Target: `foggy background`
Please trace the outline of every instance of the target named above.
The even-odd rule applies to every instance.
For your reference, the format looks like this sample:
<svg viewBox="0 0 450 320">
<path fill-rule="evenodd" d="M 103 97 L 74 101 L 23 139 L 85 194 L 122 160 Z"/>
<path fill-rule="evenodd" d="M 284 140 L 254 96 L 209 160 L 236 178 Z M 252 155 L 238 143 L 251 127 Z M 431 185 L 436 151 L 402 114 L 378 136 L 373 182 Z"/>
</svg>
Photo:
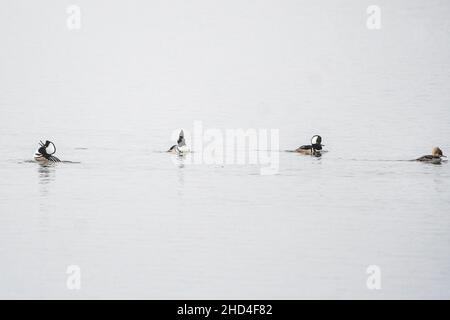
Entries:
<svg viewBox="0 0 450 320">
<path fill-rule="evenodd" d="M 434 145 L 449 153 L 450 7 L 449 1 L 349 1 L 255 1 L 12 1 L 0 0 L 0 147 L 3 151 L 0 163 L 0 298 L 221 298 L 225 299 L 372 298 L 449 298 L 449 164 L 438 166 L 384 160 L 410 160 L 429 153 Z M 280 129 L 280 150 L 295 149 L 319 133 L 329 151 L 320 160 L 280 152 L 280 174 L 262 177 L 257 166 L 217 166 L 183 165 L 183 161 L 162 153 L 175 142 L 170 137 L 176 128 L 190 129 L 197 119 L 208 129 Z M 29 162 L 40 138 L 55 141 L 59 158 L 80 163 L 44 167 Z M 66 266 L 76 264 L 82 269 L 82 290 L 66 289 Z M 367 266 L 375 264 L 382 269 L 382 290 L 367 290 Z M 81 30 L 68 30 L 66 7 L 74 4 L 81 8 Z M 368 5 L 381 7 L 381 30 L 369 30 L 366 25 Z"/>
</svg>

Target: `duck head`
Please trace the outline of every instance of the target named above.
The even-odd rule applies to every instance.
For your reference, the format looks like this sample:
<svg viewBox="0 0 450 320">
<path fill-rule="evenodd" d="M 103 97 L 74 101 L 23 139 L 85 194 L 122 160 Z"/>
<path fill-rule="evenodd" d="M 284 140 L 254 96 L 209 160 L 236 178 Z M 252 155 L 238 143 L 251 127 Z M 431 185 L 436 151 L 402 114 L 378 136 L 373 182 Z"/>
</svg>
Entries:
<svg viewBox="0 0 450 320">
<path fill-rule="evenodd" d="M 56 147 L 52 141 L 46 140 L 44 144 L 41 140 L 39 143 L 40 147 L 38 151 L 40 154 L 45 155 L 52 155 L 56 153 Z"/>
<path fill-rule="evenodd" d="M 444 156 L 442 150 L 438 147 L 434 147 L 432 150 L 432 155 L 436 157 L 445 157 L 447 156 Z"/>
<path fill-rule="evenodd" d="M 314 135 L 311 139 L 311 145 L 313 150 L 316 151 L 320 151 L 324 145 L 322 143 L 322 137 L 319 135 Z"/>
</svg>

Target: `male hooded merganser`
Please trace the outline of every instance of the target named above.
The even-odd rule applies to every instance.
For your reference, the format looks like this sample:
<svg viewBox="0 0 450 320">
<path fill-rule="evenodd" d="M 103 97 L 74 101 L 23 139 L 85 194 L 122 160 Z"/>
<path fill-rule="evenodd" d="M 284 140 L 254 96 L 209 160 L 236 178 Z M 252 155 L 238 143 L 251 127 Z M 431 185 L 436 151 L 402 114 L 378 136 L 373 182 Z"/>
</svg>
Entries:
<svg viewBox="0 0 450 320">
<path fill-rule="evenodd" d="M 178 137 L 177 145 L 173 145 L 167 152 L 179 154 L 183 154 L 189 152 L 189 148 L 186 145 L 184 137 L 184 133 L 182 129 L 179 134 L 179 139 Z"/>
<path fill-rule="evenodd" d="M 314 135 L 311 139 L 311 145 L 305 145 L 301 146 L 295 150 L 295 152 L 320 157 L 323 144 L 321 144 L 322 140 L 321 136 L 318 135 Z"/>
<path fill-rule="evenodd" d="M 427 162 L 435 164 L 437 164 L 441 163 L 442 159 L 442 157 L 447 157 L 443 155 L 443 154 L 442 150 L 438 147 L 434 147 L 432 150 L 432 154 L 423 156 L 417 159 L 416 160 L 416 161 Z"/>
<path fill-rule="evenodd" d="M 41 140 L 39 143 L 40 146 L 34 155 L 34 159 L 39 162 L 43 163 L 52 162 L 60 162 L 60 159 L 52 155 L 56 153 L 56 148 L 53 142 L 47 140 L 44 144 Z"/>
</svg>

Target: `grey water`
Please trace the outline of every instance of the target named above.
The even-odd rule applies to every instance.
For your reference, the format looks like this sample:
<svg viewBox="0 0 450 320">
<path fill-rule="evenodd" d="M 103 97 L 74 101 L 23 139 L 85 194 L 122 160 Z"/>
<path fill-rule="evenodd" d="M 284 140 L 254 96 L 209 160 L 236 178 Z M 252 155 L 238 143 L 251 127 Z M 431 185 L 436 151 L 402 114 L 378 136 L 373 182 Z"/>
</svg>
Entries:
<svg viewBox="0 0 450 320">
<path fill-rule="evenodd" d="M 0 13 L 0 277 L 0 299 L 82 299 L 119 298 L 130 299 L 383 299 L 450 298 L 450 163 L 436 165 L 407 161 L 429 153 L 435 145 L 450 154 L 450 2 L 435 0 L 376 0 L 381 10 L 381 30 L 369 30 L 366 25 L 368 1 L 268 1 L 77 1 L 81 9 L 81 29 L 67 29 L 66 3 L 47 1 L 2 1 Z M 185 158 L 163 153 L 175 142 L 171 134 L 179 128 L 191 131 L 195 121 L 201 121 L 205 129 L 279 129 L 279 150 L 290 150 L 307 143 L 312 135 L 321 134 L 327 152 L 318 158 L 279 151 L 279 173 L 261 176 L 259 164 L 197 164 Z M 31 161 L 40 139 L 54 141 L 59 159 L 72 162 L 43 166 Z M 80 266 L 80 289 L 69 290 L 67 267 Z M 374 290 L 367 286 L 369 265 L 379 267 L 381 288 Z"/>
</svg>

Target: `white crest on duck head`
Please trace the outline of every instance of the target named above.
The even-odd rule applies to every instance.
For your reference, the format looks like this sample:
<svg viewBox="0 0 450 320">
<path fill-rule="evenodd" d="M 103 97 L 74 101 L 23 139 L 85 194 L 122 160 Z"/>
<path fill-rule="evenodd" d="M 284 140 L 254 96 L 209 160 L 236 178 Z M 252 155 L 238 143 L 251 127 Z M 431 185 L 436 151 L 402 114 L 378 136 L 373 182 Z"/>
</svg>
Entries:
<svg viewBox="0 0 450 320">
<path fill-rule="evenodd" d="M 318 144 L 321 145 L 323 144 L 321 144 L 322 140 L 322 137 L 319 135 L 316 135 L 312 136 L 311 140 L 311 144 L 314 145 Z"/>
<path fill-rule="evenodd" d="M 47 154 L 52 155 L 56 153 L 56 147 L 54 143 L 48 140 L 45 141 L 45 143 L 40 140 L 39 144 L 41 147 L 45 147 Z"/>
</svg>

